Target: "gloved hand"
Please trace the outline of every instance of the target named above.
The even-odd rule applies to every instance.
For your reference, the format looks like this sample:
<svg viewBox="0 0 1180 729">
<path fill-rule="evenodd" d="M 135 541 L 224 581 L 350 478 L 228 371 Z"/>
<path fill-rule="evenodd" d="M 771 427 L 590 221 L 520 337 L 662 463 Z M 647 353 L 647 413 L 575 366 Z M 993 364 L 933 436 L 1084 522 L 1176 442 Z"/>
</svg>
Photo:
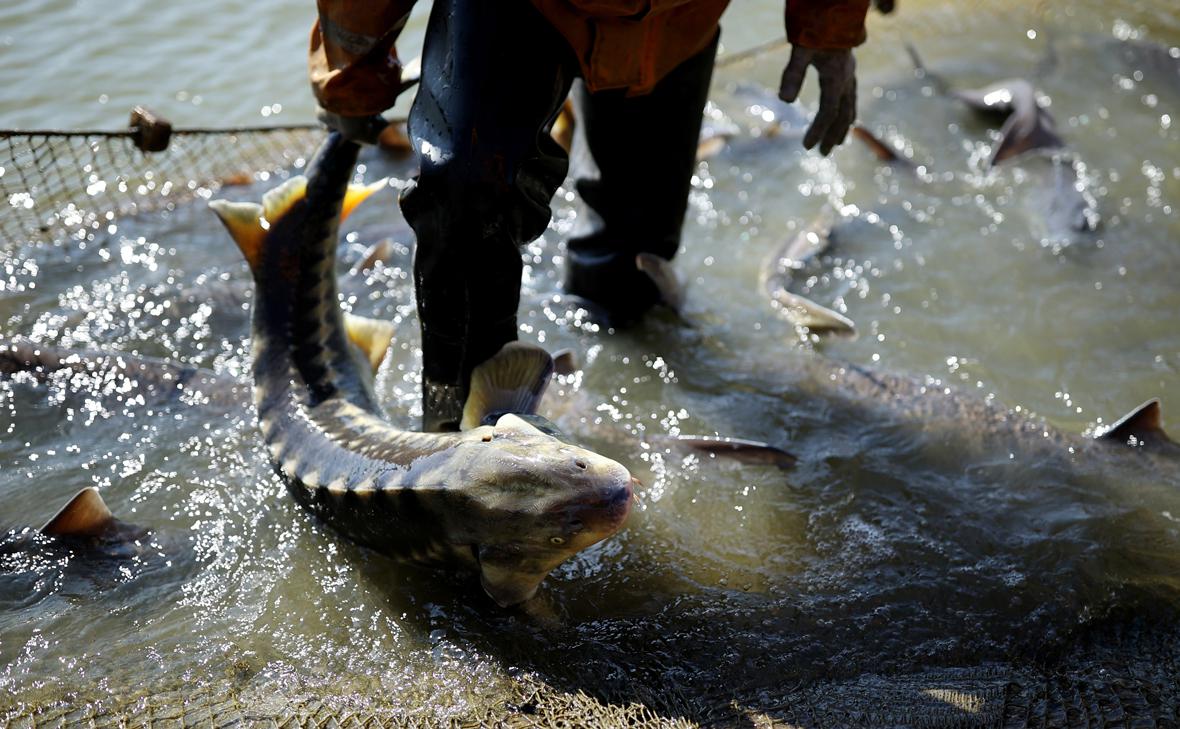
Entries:
<svg viewBox="0 0 1180 729">
<path fill-rule="evenodd" d="M 779 97 L 789 103 L 795 101 L 802 86 L 808 66 L 814 66 L 819 73 L 820 95 L 819 108 L 803 139 L 805 149 L 811 149 L 819 142 L 819 152 L 825 156 L 837 145 L 843 141 L 856 117 L 856 97 L 855 58 L 850 50 L 821 50 L 805 48 L 797 45 L 792 48 L 790 60 L 782 75 Z"/>
<path fill-rule="evenodd" d="M 332 129 L 337 131 L 348 140 L 361 144 L 376 145 L 378 137 L 389 123 L 381 116 L 375 115 L 355 117 L 339 115 L 322 107 L 317 107 L 316 117 L 322 123 Z"/>
</svg>

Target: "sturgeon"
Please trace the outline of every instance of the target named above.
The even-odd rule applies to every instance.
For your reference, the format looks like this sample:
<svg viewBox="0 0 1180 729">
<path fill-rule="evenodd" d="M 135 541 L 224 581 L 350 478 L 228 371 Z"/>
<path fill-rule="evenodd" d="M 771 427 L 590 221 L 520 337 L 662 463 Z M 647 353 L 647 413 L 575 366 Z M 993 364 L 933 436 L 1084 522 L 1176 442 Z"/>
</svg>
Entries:
<svg viewBox="0 0 1180 729">
<path fill-rule="evenodd" d="M 928 79 L 938 92 L 955 98 L 977 113 L 1001 121 L 1001 138 L 988 162 L 989 168 L 1032 152 L 1048 154 L 1053 167 L 1053 185 L 1047 207 L 1047 227 L 1053 236 L 1092 232 L 1099 227 L 1100 218 L 1091 195 L 1085 191 L 1078 161 L 1068 152 L 1065 142 L 1058 133 L 1054 117 L 1041 103 L 1032 82 L 1021 78 L 1002 80 L 978 89 L 956 90 L 947 81 L 929 70 L 912 45 L 906 45 L 918 77 Z"/>
<path fill-rule="evenodd" d="M 817 218 L 801 229 L 771 256 L 762 267 L 760 276 L 762 287 L 769 297 L 774 310 L 792 324 L 818 335 L 832 334 L 855 337 L 856 331 L 854 322 L 842 314 L 800 295 L 791 292 L 788 288 L 793 272 L 801 269 L 810 261 L 827 249 L 830 244 L 834 215 L 830 209 L 825 208 Z"/>
<path fill-rule="evenodd" d="M 348 538 L 394 558 L 429 565 L 456 565 L 478 569 L 485 592 L 504 608 L 531 598 L 548 573 L 571 556 L 620 530 L 632 500 L 632 476 L 616 461 L 572 444 L 535 411 L 553 371 L 552 357 L 537 346 L 512 342 L 474 371 L 460 433 L 427 433 L 402 430 L 388 422 L 371 387 L 371 367 L 381 362 L 392 326 L 344 316 L 338 303 L 334 271 L 339 222 L 361 201 L 385 185 L 349 186 L 360 147 L 332 132 L 310 163 L 307 177 L 294 177 L 265 195 L 262 203 L 210 202 L 248 262 L 256 289 L 252 319 L 254 398 L 258 420 L 273 466 L 297 502 Z"/>
</svg>

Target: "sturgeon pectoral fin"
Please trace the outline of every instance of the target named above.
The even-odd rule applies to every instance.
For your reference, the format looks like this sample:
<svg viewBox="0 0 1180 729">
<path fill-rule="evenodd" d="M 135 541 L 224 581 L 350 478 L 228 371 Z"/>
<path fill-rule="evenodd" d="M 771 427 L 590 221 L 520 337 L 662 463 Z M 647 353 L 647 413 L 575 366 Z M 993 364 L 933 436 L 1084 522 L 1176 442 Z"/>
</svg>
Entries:
<svg viewBox="0 0 1180 729">
<path fill-rule="evenodd" d="M 415 57 L 405 64 L 402 68 L 399 80 L 404 88 L 408 88 L 420 81 L 421 73 L 421 55 Z"/>
<path fill-rule="evenodd" d="M 535 413 L 554 370 L 554 361 L 547 351 L 538 346 L 519 342 L 509 342 L 495 355 L 476 367 L 471 376 L 469 391 L 460 426 L 461 430 L 468 430 L 479 426 L 487 416 L 504 413 Z"/>
<path fill-rule="evenodd" d="M 224 200 L 210 201 L 209 206 L 222 222 L 239 248 L 252 270 L 256 268 L 260 259 L 261 248 L 265 233 L 262 223 L 263 207 L 257 203 L 247 202 L 231 202 Z"/>
<path fill-rule="evenodd" d="M 1116 422 L 1095 438 L 1099 440 L 1116 442 L 1128 445 L 1138 445 L 1151 440 L 1162 440 L 1171 442 L 1167 435 L 1163 430 L 1160 404 L 1158 398 L 1154 398 L 1139 406 Z"/>
<path fill-rule="evenodd" d="M 858 124 L 853 126 L 852 131 L 853 135 L 864 143 L 872 152 L 877 160 L 884 163 L 912 167 L 910 160 L 900 156 L 894 149 L 872 133 L 864 126 Z"/>
<path fill-rule="evenodd" d="M 384 358 L 393 339 L 394 327 L 391 322 L 359 316 L 347 312 L 344 316 L 344 324 L 349 340 L 361 350 L 375 374 L 378 370 Z"/>
<path fill-rule="evenodd" d="M 841 314 L 801 296 L 792 293 L 782 288 L 772 291 L 772 299 L 784 317 L 797 326 L 804 327 L 815 334 L 831 334 L 854 335 L 856 331 L 854 322 Z"/>
<path fill-rule="evenodd" d="M 573 104 L 568 98 L 564 103 L 550 131 L 552 137 L 567 153 L 571 152 L 576 125 L 576 119 Z"/>
<path fill-rule="evenodd" d="M 345 195 L 341 215 L 341 220 L 346 219 L 356 207 L 367 199 L 372 195 L 388 186 L 388 178 L 383 178 L 372 183 L 365 185 L 350 184 Z"/>
<path fill-rule="evenodd" d="M 715 436 L 700 436 L 684 435 L 676 437 L 675 442 L 684 447 L 718 456 L 728 457 L 743 463 L 759 465 L 773 465 L 784 469 L 793 467 L 798 460 L 795 456 L 779 448 L 766 443 L 744 439 Z"/>
<path fill-rule="evenodd" d="M 41 528 L 41 532 L 50 536 L 101 536 L 114 525 L 115 519 L 95 487 L 88 487 L 77 494 L 53 517 Z"/>
<path fill-rule="evenodd" d="M 650 278 L 657 288 L 663 302 L 673 310 L 679 312 L 683 306 L 684 300 L 683 286 L 669 260 L 650 253 L 643 252 L 636 255 L 636 267 Z"/>
<path fill-rule="evenodd" d="M 305 197 L 307 185 L 306 177 L 299 175 L 290 178 L 264 194 L 262 203 L 263 213 L 267 221 L 272 224 L 279 220 L 297 203 Z"/>
</svg>

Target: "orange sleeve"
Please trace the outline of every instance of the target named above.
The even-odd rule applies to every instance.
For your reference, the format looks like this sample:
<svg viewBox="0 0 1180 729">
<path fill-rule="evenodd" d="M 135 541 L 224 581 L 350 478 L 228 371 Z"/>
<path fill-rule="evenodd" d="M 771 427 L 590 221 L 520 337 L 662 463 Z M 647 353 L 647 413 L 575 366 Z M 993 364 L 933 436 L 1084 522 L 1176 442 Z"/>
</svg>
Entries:
<svg viewBox="0 0 1180 729">
<path fill-rule="evenodd" d="M 317 0 L 319 16 L 311 32 L 308 66 L 309 78 L 315 98 L 325 109 L 344 116 L 364 116 L 381 113 L 391 107 L 403 88 L 400 81 L 402 67 L 397 55 L 394 43 L 404 26 L 415 0 Z"/>
<path fill-rule="evenodd" d="M 820 50 L 850 49 L 863 43 L 866 39 L 865 22 L 870 0 L 787 0 L 785 17 L 788 39 L 792 44 Z"/>
</svg>

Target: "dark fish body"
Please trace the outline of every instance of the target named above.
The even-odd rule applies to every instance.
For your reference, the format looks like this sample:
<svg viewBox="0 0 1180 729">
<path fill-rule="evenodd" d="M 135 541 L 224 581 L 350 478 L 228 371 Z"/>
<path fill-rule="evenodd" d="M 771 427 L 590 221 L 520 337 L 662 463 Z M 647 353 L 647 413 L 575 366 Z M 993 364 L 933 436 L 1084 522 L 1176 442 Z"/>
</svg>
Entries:
<svg viewBox="0 0 1180 729">
<path fill-rule="evenodd" d="M 333 133 L 310 165 L 306 182 L 298 178 L 267 194 L 263 206 L 219 201 L 212 204 L 249 261 L 256 285 L 252 323 L 254 398 L 261 430 L 273 463 L 295 500 L 349 538 L 396 558 L 426 563 L 447 562 L 479 567 L 485 589 L 502 606 L 528 599 L 549 570 L 576 552 L 612 534 L 625 520 L 631 498 L 630 475 L 616 462 L 562 441 L 513 412 L 531 413 L 552 371 L 552 359 L 538 348 L 512 344 L 476 370 L 462 433 L 423 433 L 400 430 L 386 421 L 371 388 L 370 363 L 355 349 L 337 300 L 335 265 L 338 226 L 343 213 L 374 189 L 349 191 L 358 148 Z"/>
<path fill-rule="evenodd" d="M 906 48 L 920 77 L 928 79 L 939 92 L 957 99 L 979 114 L 990 117 L 1001 124 L 999 140 L 988 163 L 989 168 L 1032 152 L 1051 156 L 1053 177 L 1044 206 L 1047 231 L 1050 237 L 1068 237 L 1074 234 L 1091 232 L 1099 226 L 1100 220 L 1092 197 L 1084 191 L 1077 163 L 1067 151 L 1066 144 L 1058 133 L 1053 115 L 1041 104 L 1032 82 L 1019 78 L 1000 81 L 979 89 L 956 90 L 944 79 L 930 72 L 912 46 Z"/>
<path fill-rule="evenodd" d="M 153 555 L 162 557 L 175 550 L 173 544 L 146 528 L 119 520 L 112 515 L 95 486 L 81 490 L 39 529 L 27 527 L 13 528 L 0 535 L 0 589 L 0 593 L 8 591 L 23 599 L 21 582 L 27 577 L 36 582 L 45 582 L 44 570 L 49 565 L 58 565 L 62 572 L 92 572 L 96 576 L 109 571 L 111 565 L 132 562 L 140 565 Z M 7 585 L 13 579 L 17 584 Z"/>
<path fill-rule="evenodd" d="M 1139 461 L 1162 462 L 1167 469 L 1175 469 L 1180 448 L 1162 429 L 1159 401 L 1153 399 L 1131 410 L 1127 415 L 1090 436 L 1062 431 L 1021 409 L 1011 409 L 991 398 L 983 398 L 939 380 L 882 372 L 816 355 L 792 361 L 790 375 L 792 396 L 816 397 L 829 406 L 843 407 L 853 412 L 862 412 L 866 421 L 918 429 L 945 444 L 956 461 L 970 462 L 972 458 L 986 458 L 1001 452 L 1016 460 L 1038 457 L 1089 458 L 1104 462 L 1130 456 Z M 783 362 L 765 365 L 782 371 Z"/>
</svg>

